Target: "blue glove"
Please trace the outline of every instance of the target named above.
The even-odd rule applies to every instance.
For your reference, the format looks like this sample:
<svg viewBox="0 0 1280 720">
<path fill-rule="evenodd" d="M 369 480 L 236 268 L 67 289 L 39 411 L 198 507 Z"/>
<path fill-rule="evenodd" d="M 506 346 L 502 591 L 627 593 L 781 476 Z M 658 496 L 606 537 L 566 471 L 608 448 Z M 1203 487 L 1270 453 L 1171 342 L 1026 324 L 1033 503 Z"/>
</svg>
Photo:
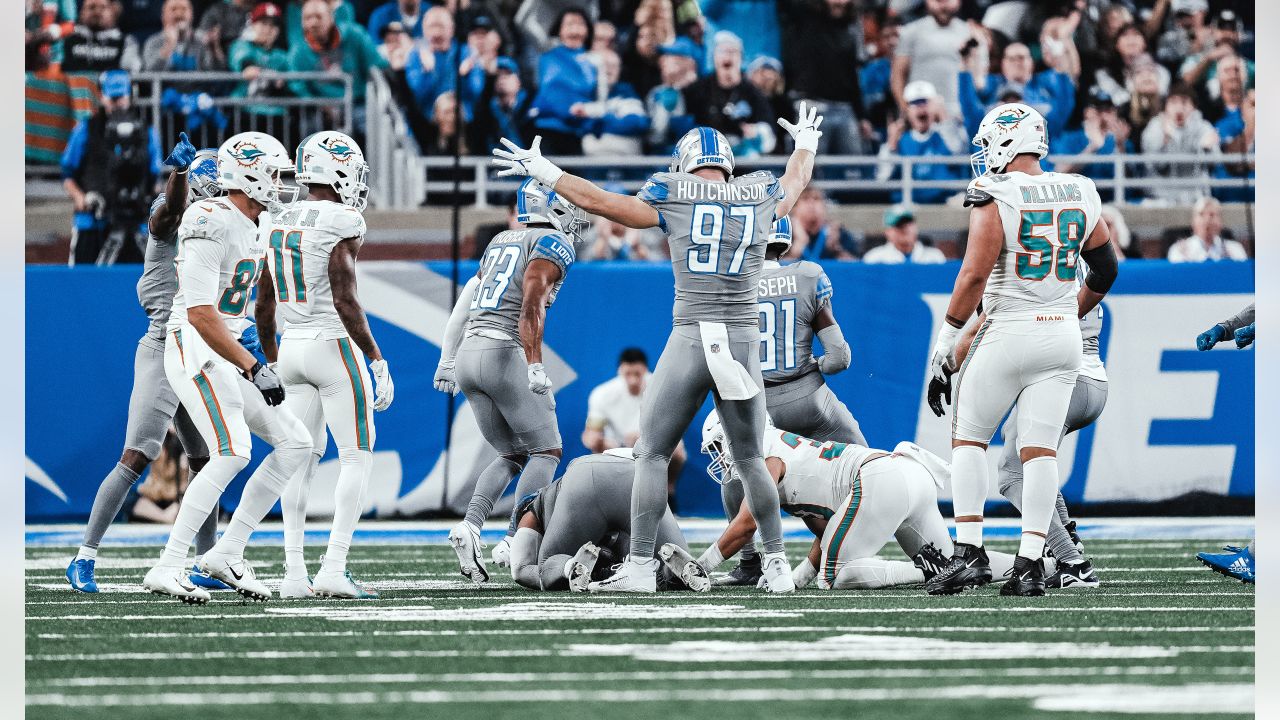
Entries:
<svg viewBox="0 0 1280 720">
<path fill-rule="evenodd" d="M 1237 348 L 1243 348 L 1253 343 L 1255 334 L 1255 322 L 1234 332 L 1234 337 Z"/>
<path fill-rule="evenodd" d="M 262 362 L 266 364 L 266 359 L 261 345 L 256 325 L 249 325 L 242 333 L 238 340 L 243 347 Z"/>
<path fill-rule="evenodd" d="M 1199 335 L 1196 340 L 1197 348 L 1202 351 L 1210 350 L 1216 344 L 1226 339 L 1226 329 L 1221 325 L 1215 325 Z"/>
<path fill-rule="evenodd" d="M 164 164 L 174 168 L 177 172 L 186 172 L 193 160 L 197 151 L 194 145 L 190 143 L 186 132 L 181 132 L 179 138 L 179 140 L 169 155 L 164 159 Z"/>
</svg>

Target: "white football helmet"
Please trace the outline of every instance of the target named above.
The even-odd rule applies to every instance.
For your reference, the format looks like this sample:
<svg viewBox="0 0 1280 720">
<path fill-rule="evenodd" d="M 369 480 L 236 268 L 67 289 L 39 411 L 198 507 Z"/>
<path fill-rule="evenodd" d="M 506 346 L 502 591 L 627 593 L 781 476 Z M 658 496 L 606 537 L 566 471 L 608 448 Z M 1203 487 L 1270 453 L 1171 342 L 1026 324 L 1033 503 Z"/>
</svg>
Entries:
<svg viewBox="0 0 1280 720">
<path fill-rule="evenodd" d="M 516 201 L 517 222 L 527 225 L 533 223 L 546 223 L 570 237 L 575 243 L 581 238 L 581 234 L 587 224 L 579 209 L 554 191 L 530 177 L 524 180 L 517 192 Z"/>
<path fill-rule="evenodd" d="M 1022 103 L 1006 103 L 998 106 L 986 114 L 971 142 L 979 149 L 971 155 L 971 165 L 976 176 L 1003 171 L 1016 155 L 1027 153 L 1036 154 L 1039 159 L 1049 154 L 1045 119 L 1034 108 Z"/>
<path fill-rule="evenodd" d="M 259 203 L 268 207 L 290 202 L 292 198 L 282 199 L 282 193 L 291 190 L 296 192 L 296 188 L 286 188 L 281 181 L 281 173 L 292 168 L 292 163 L 284 146 L 274 137 L 258 132 L 244 132 L 233 136 L 223 143 L 217 154 L 218 181 L 222 189 L 227 191 L 238 190 Z"/>
<path fill-rule="evenodd" d="M 673 172 L 689 172 L 702 167 L 716 167 L 724 170 L 727 175 L 731 175 L 736 164 L 730 143 L 722 133 L 710 127 L 700 126 L 688 131 L 676 144 L 669 170 Z"/>
<path fill-rule="evenodd" d="M 217 163 L 218 151 L 212 148 L 206 148 L 198 151 L 190 165 L 188 173 L 188 202 L 193 203 L 203 199 L 221 196 L 224 192 L 218 182 L 218 167 Z"/>
<path fill-rule="evenodd" d="M 785 246 L 783 253 L 790 249 L 793 240 L 792 224 L 788 214 L 774 220 L 766 245 L 781 244 Z"/>
<path fill-rule="evenodd" d="M 708 415 L 703 423 L 702 434 L 701 451 L 711 458 L 706 470 L 708 475 L 719 484 L 727 484 L 732 478 L 732 457 L 729 451 L 723 428 L 717 410 L 713 409 Z"/>
<path fill-rule="evenodd" d="M 346 134 L 335 131 L 322 131 L 308 136 L 297 146 L 295 181 L 300 185 L 323 185 L 332 187 L 344 203 L 360 212 L 367 208 L 369 187 L 367 183 L 369 167 L 358 144 Z"/>
</svg>

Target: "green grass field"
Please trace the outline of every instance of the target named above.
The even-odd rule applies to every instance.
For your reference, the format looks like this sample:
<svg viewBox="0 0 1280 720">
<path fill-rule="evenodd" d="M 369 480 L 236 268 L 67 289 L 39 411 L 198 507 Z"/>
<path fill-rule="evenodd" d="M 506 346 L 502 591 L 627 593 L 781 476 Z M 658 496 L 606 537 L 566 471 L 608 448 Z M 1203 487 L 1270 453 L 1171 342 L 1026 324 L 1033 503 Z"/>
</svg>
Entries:
<svg viewBox="0 0 1280 720">
<path fill-rule="evenodd" d="M 1091 541 L 1088 546 L 1105 584 L 1098 590 L 1063 591 L 1040 599 L 1001 598 L 995 585 L 955 597 L 931 598 L 919 588 L 866 592 L 803 591 L 791 597 L 770 597 L 749 589 L 714 588 L 709 594 L 671 593 L 652 596 L 592 596 L 526 592 L 505 578 L 478 589 L 462 582 L 448 546 L 369 545 L 354 550 L 351 569 L 383 593 L 379 601 L 280 601 L 251 605 L 224 591 L 200 608 L 140 592 L 141 577 L 159 553 L 155 547 L 104 547 L 97 577 L 104 591 L 93 597 L 71 593 L 62 574 L 73 548 L 29 547 L 26 580 L 27 718 L 123 719 L 190 717 L 285 718 L 312 716 L 379 718 L 608 718 L 698 717 L 739 719 L 788 717 L 1016 718 L 1093 710 L 1091 717 L 1159 718 L 1183 712 L 1204 718 L 1252 713 L 1254 673 L 1254 586 L 1210 574 L 1194 560 L 1195 551 L 1217 547 L 1212 541 Z M 258 547 L 249 554 L 268 583 L 282 571 L 280 547 Z M 804 547 L 792 543 L 789 554 L 798 559 Z"/>
</svg>

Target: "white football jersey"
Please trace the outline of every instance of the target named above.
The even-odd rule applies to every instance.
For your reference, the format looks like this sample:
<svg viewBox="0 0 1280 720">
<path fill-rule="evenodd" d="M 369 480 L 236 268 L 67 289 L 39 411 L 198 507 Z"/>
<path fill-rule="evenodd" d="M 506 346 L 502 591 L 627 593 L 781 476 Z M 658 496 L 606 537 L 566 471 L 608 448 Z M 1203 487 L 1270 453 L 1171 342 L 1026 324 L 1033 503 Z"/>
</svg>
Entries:
<svg viewBox="0 0 1280 720">
<path fill-rule="evenodd" d="M 850 495 L 853 474 L 850 470 L 856 467 L 868 454 L 882 452 L 861 446 L 830 441 L 820 442 L 772 427 L 764 432 L 764 458 L 777 457 L 785 464 L 784 476 L 777 486 L 782 510 L 794 516 L 830 519 L 840 505 Z"/>
<path fill-rule="evenodd" d="M 190 205 L 184 213 L 178 231 L 178 250 L 175 258 L 178 286 L 167 326 L 168 330 L 181 329 L 187 322 L 187 308 L 210 304 L 220 313 L 233 335 L 239 336 L 246 324 L 245 317 L 251 294 L 265 265 L 263 249 L 258 242 L 258 225 L 226 199 L 206 199 Z"/>
<path fill-rule="evenodd" d="M 1004 234 L 1004 244 L 988 280 L 982 305 L 990 318 L 1061 316 L 1074 318 L 1077 313 L 1077 268 L 1079 252 L 1101 216 L 1101 201 L 1094 183 L 1081 175 L 1051 172 L 1035 175 L 1014 172 L 979 177 L 970 182 L 965 205 L 980 205 L 994 200 L 999 208 Z"/>
<path fill-rule="evenodd" d="M 260 236 L 271 268 L 279 310 L 284 322 L 284 337 L 300 337 L 329 340 L 349 336 L 334 306 L 328 271 L 331 252 L 338 242 L 351 238 L 362 238 L 366 231 L 365 221 L 360 213 L 353 208 L 337 202 L 308 200 L 296 202 L 263 224 Z"/>
</svg>

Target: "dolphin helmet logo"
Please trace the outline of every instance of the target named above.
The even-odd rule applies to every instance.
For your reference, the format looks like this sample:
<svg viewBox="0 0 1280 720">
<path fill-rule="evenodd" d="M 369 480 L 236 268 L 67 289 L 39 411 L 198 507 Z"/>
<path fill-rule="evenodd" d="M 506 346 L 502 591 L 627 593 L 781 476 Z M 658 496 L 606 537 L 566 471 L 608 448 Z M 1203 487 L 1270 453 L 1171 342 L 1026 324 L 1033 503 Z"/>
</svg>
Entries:
<svg viewBox="0 0 1280 720">
<path fill-rule="evenodd" d="M 245 142 L 237 143 L 227 154 L 238 163 L 241 167 L 252 167 L 257 165 L 260 158 L 265 157 L 266 153 L 250 142 Z"/>
<path fill-rule="evenodd" d="M 329 137 L 319 142 L 320 147 L 326 151 L 336 160 L 344 164 L 350 161 L 357 151 L 337 137 Z"/>
<path fill-rule="evenodd" d="M 1005 129 L 1011 129 L 1017 126 L 1025 118 L 1027 114 L 1018 109 L 1012 109 L 996 117 L 993 121 L 995 124 Z"/>
</svg>

